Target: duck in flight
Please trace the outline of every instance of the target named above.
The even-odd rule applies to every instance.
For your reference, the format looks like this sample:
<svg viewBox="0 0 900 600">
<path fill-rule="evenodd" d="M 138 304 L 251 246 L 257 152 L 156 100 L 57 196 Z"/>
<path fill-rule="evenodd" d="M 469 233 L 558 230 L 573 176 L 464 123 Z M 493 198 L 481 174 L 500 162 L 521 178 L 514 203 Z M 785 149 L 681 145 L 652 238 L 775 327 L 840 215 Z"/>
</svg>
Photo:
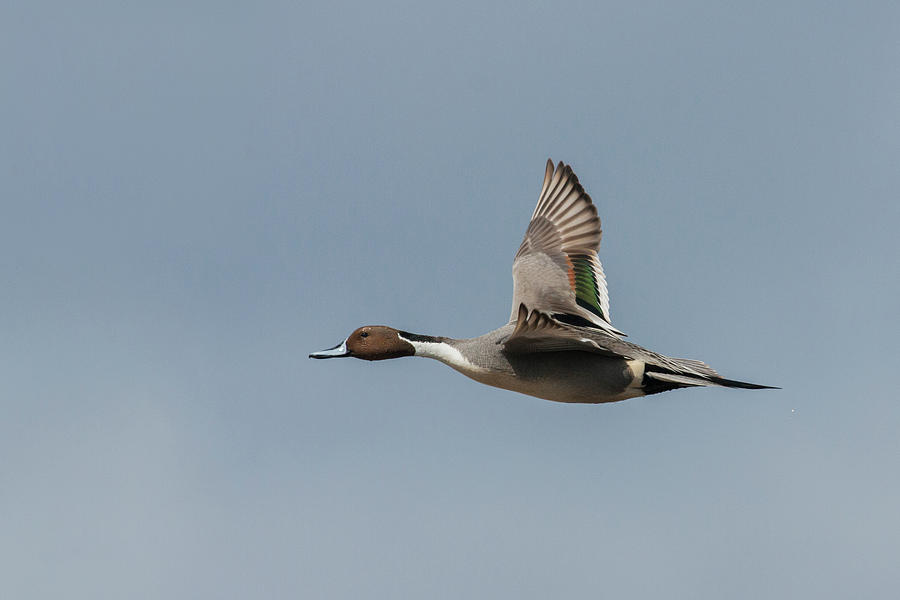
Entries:
<svg viewBox="0 0 900 600">
<path fill-rule="evenodd" d="M 415 334 L 385 326 L 362 326 L 333 348 L 308 355 L 318 359 L 350 357 L 376 361 L 415 355 L 435 359 L 481 383 L 553 401 L 576 403 L 598 403 L 613 402 L 685 387 L 712 386 L 751 389 L 776 388 L 724 378 L 702 361 L 664 356 L 622 339 L 626 335 L 611 325 L 606 279 L 598 256 L 602 230 L 595 206 L 570 167 L 561 162 L 555 167 L 548 159 L 540 197 L 513 263 L 513 302 L 509 323 L 476 338 L 464 339 Z"/>
</svg>

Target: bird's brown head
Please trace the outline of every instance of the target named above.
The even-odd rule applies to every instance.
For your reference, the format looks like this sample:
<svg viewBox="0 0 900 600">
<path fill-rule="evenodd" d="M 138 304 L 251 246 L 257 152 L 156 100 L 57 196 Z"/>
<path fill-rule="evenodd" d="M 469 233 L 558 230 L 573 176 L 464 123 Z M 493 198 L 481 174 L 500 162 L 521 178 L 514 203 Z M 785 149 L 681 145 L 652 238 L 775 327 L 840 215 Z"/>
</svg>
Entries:
<svg viewBox="0 0 900 600">
<path fill-rule="evenodd" d="M 384 326 L 364 326 L 357 329 L 343 342 L 333 348 L 308 355 L 312 358 L 320 358 L 353 357 L 368 360 L 383 360 L 415 355 L 415 350 L 412 344 L 401 338 L 398 331 L 390 327 Z"/>
</svg>

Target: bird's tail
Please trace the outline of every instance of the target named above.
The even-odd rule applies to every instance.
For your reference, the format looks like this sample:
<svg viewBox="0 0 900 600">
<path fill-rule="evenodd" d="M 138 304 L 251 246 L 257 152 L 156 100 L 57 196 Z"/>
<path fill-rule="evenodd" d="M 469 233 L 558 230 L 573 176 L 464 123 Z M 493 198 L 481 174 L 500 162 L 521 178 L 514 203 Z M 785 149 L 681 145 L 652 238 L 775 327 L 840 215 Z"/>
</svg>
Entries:
<svg viewBox="0 0 900 600">
<path fill-rule="evenodd" d="M 670 359 L 676 368 L 665 368 L 654 365 L 646 364 L 642 383 L 646 395 L 686 387 L 709 386 L 715 386 L 746 389 L 781 389 L 776 387 L 728 379 L 722 377 L 710 367 L 704 363 L 690 359 Z"/>
</svg>

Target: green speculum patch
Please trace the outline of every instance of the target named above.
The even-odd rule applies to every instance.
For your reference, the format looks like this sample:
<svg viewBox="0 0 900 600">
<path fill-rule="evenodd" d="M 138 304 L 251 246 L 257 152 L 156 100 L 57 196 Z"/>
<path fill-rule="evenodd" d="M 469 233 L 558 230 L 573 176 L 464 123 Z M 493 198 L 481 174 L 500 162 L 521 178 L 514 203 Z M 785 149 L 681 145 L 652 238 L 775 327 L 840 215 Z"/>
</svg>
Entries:
<svg viewBox="0 0 900 600">
<path fill-rule="evenodd" d="M 577 304 L 588 310 L 606 321 L 606 316 L 604 315 L 600 304 L 599 293 L 595 276 L 589 259 L 582 256 L 573 256 L 569 258 L 572 261 L 574 274 L 576 299 Z"/>
</svg>

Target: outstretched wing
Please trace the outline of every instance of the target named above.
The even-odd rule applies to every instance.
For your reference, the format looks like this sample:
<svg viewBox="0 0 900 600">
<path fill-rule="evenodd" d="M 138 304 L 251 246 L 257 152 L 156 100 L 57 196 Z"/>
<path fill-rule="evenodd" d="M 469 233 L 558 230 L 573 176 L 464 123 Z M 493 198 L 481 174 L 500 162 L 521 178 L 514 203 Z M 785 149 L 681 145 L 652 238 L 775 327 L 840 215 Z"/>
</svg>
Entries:
<svg viewBox="0 0 900 600">
<path fill-rule="evenodd" d="M 540 196 L 524 238 L 513 263 L 514 288 L 511 321 L 517 318 L 518 307 L 523 303 L 530 308 L 551 314 L 570 315 L 575 323 L 584 323 L 618 335 L 624 335 L 611 325 L 608 293 L 604 274 L 597 252 L 600 244 L 602 231 L 599 217 L 590 197 L 584 190 L 571 168 L 561 162 L 554 169 L 552 161 L 548 160 Z"/>
</svg>

